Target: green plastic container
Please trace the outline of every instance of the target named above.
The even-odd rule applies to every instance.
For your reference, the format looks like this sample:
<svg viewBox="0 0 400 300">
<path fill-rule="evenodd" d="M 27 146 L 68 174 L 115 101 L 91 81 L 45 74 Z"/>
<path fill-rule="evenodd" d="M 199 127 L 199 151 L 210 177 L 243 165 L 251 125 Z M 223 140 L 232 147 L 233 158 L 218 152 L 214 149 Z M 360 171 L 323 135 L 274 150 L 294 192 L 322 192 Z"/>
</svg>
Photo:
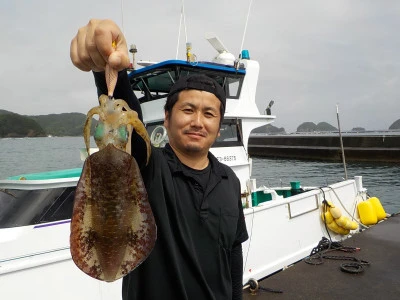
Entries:
<svg viewBox="0 0 400 300">
<path fill-rule="evenodd" d="M 292 181 L 294 182 L 290 182 L 290 184 L 292 189 L 296 190 L 300 189 L 300 182 L 298 181 Z"/>
<path fill-rule="evenodd" d="M 256 206 L 260 204 L 261 203 L 272 200 L 272 195 L 269 193 L 264 193 L 264 191 L 256 191 L 251 194 L 252 202 L 252 206 Z"/>
<path fill-rule="evenodd" d="M 291 188 L 291 195 L 296 195 L 304 192 L 304 190 L 302 189 L 299 181 L 292 181 L 294 182 L 290 182 Z"/>
<path fill-rule="evenodd" d="M 283 196 L 285 198 L 289 197 L 293 194 L 291 194 L 291 190 L 285 189 L 281 189 L 283 190 L 275 190 L 276 192 L 279 196 Z"/>
</svg>

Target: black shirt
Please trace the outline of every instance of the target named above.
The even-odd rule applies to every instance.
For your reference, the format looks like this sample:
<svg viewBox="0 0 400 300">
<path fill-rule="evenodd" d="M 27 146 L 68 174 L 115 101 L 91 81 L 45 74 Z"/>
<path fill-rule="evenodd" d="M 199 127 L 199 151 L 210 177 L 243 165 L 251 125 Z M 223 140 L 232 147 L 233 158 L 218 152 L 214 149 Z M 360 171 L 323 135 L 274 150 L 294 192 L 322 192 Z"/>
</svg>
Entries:
<svg viewBox="0 0 400 300">
<path fill-rule="evenodd" d="M 195 192 L 192 199 L 196 208 L 197 208 L 199 212 L 203 203 L 204 197 L 204 195 L 210 178 L 211 172 L 211 164 L 209 164 L 205 169 L 201 170 L 196 170 L 184 165 L 183 164 L 184 170 L 185 168 L 189 175 L 188 177 L 192 185 L 192 187 Z"/>
<path fill-rule="evenodd" d="M 157 239 L 155 247 L 150 255 L 142 264 L 123 279 L 123 299 L 232 299 L 231 251 L 235 246 L 239 245 L 248 238 L 243 213 L 240 195 L 240 183 L 233 171 L 228 167 L 222 164 L 210 153 L 210 179 L 207 184 L 200 209 L 197 208 L 194 201 L 198 192 L 194 186 L 192 172 L 180 162 L 169 145 L 162 149 L 153 149 L 149 165 L 142 172 L 149 199 L 157 225 Z"/>
</svg>

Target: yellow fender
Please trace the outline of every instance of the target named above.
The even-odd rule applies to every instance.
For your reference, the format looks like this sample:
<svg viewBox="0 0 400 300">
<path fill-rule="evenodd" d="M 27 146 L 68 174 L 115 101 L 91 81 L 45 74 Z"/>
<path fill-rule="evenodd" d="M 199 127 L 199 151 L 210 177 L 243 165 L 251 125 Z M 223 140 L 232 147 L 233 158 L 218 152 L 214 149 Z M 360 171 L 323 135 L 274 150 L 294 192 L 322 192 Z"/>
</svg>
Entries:
<svg viewBox="0 0 400 300">
<path fill-rule="evenodd" d="M 367 200 L 360 202 L 357 206 L 358 211 L 360 218 L 362 224 L 367 225 L 373 225 L 382 220 L 386 218 L 386 213 L 380 201 L 377 197 L 372 197 Z"/>
<path fill-rule="evenodd" d="M 378 222 L 386 218 L 386 213 L 380 201 L 377 197 L 372 197 L 368 199 L 369 203 L 370 201 L 372 205 L 376 214 Z"/>
<path fill-rule="evenodd" d="M 322 219 L 327 225 L 328 229 L 338 234 L 345 235 L 349 234 L 350 230 L 357 230 L 358 226 L 357 222 L 350 220 L 348 217 L 344 216 L 339 208 L 334 206 L 329 200 L 327 205 L 322 207 L 327 210 L 320 215 Z"/>
</svg>

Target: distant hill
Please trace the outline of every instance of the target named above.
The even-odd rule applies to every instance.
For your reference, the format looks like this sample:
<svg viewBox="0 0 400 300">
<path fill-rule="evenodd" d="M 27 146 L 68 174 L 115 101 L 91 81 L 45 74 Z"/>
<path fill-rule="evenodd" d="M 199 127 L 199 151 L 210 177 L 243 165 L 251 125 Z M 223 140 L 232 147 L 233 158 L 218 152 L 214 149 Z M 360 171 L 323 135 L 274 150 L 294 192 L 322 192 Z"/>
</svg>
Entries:
<svg viewBox="0 0 400 300">
<path fill-rule="evenodd" d="M 0 109 L 0 115 L 7 114 L 14 114 L 14 113 L 9 111 Z"/>
<path fill-rule="evenodd" d="M 46 135 L 45 130 L 34 120 L 28 117 L 24 116 L 11 112 L 3 110 L 0 110 L 0 138 L 9 137 L 38 137 Z"/>
<path fill-rule="evenodd" d="M 400 119 L 399 119 L 393 123 L 389 128 L 389 130 L 399 130 L 400 128 Z"/>
<path fill-rule="evenodd" d="M 315 123 L 311 122 L 305 122 L 301 124 L 297 127 L 297 132 L 313 132 L 317 131 L 317 125 Z"/>
<path fill-rule="evenodd" d="M 35 137 L 51 135 L 56 136 L 83 136 L 83 127 L 86 120 L 86 115 L 81 113 L 67 113 L 43 115 L 32 116 L 22 115 L 5 110 L 0 109 L 0 138 L 7 137 Z M 312 132 L 337 131 L 338 129 L 326 122 L 321 122 L 317 124 L 310 122 L 305 122 L 297 127 L 297 132 Z M 285 129 L 268 124 L 257 128 L 252 131 L 254 133 L 281 134 L 286 134 Z M 400 130 L 400 118 L 390 126 L 388 130 Z M 91 133 L 93 133 L 94 127 L 98 124 L 96 120 L 92 118 Z M 351 131 L 363 132 L 366 128 L 356 127 Z"/>
<path fill-rule="evenodd" d="M 30 118 L 34 120 L 39 123 L 48 135 L 59 136 L 83 136 L 83 127 L 86 120 L 86 115 L 81 113 L 62 113 L 60 114 L 41 115 L 35 116 L 30 116 Z M 91 126 L 93 130 L 97 122 L 94 118 Z"/>
<path fill-rule="evenodd" d="M 4 110 L 0 110 L 0 137 L 34 137 L 51 135 L 56 136 L 83 136 L 83 127 L 86 120 L 86 115 L 81 113 L 67 113 L 32 116 L 25 116 Z M 92 133 L 97 123 L 96 119 L 92 119 L 91 131 Z"/>
<path fill-rule="evenodd" d="M 269 124 L 255 128 L 252 132 L 253 133 L 259 133 L 276 134 L 285 134 L 286 132 L 284 128 L 283 127 L 279 128 L 270 124 Z"/>
<path fill-rule="evenodd" d="M 335 131 L 339 130 L 335 127 L 326 122 L 321 122 L 317 124 L 316 124 L 312 122 L 305 122 L 303 123 L 297 127 L 297 132 L 313 132 L 320 131 L 318 132 L 329 131 Z"/>
</svg>

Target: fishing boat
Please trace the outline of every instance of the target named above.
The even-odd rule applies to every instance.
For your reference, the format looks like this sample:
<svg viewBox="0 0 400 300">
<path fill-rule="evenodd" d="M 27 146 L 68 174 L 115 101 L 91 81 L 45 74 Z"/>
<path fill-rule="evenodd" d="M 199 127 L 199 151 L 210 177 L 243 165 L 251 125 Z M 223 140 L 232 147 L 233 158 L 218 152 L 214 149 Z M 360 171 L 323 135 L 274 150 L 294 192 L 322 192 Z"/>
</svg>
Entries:
<svg viewBox="0 0 400 300">
<path fill-rule="evenodd" d="M 247 150 L 250 133 L 254 128 L 274 122 L 275 116 L 260 114 L 256 104 L 256 92 L 260 67 L 258 62 L 251 59 L 248 51 L 244 49 L 237 60 L 215 38 L 209 40 L 218 52 L 215 58 L 209 61 L 199 61 L 191 59 L 189 54 L 187 60 L 169 60 L 157 63 L 143 63 L 144 67 L 129 71 L 129 80 L 142 105 L 144 121 L 154 147 L 162 147 L 169 141 L 163 123 L 164 113 L 163 108 L 170 86 L 181 76 L 201 73 L 212 77 L 222 85 L 227 95 L 226 113 L 220 136 L 210 150 L 219 160 L 232 168 L 240 180 L 246 223 L 250 238 L 243 244 L 244 274 L 243 283 L 258 280 L 285 268 L 307 256 L 323 236 L 328 236 L 328 230 L 320 216 L 324 201 L 329 200 L 349 218 L 357 220 L 356 204 L 366 198 L 366 190 L 362 185 L 362 177 L 346 180 L 322 187 L 306 187 L 301 185 L 301 178 L 297 178 L 287 187 L 259 186 L 252 177 L 252 161 Z M 96 280 L 86 275 L 76 267 L 71 258 L 69 241 L 71 216 L 75 189 L 82 171 L 78 168 L 10 177 L 0 181 L 0 294 L 2 299 L 121 299 L 121 279 L 110 284 Z M 357 231 L 352 230 L 345 235 L 330 232 L 331 239 L 339 242 Z"/>
</svg>

